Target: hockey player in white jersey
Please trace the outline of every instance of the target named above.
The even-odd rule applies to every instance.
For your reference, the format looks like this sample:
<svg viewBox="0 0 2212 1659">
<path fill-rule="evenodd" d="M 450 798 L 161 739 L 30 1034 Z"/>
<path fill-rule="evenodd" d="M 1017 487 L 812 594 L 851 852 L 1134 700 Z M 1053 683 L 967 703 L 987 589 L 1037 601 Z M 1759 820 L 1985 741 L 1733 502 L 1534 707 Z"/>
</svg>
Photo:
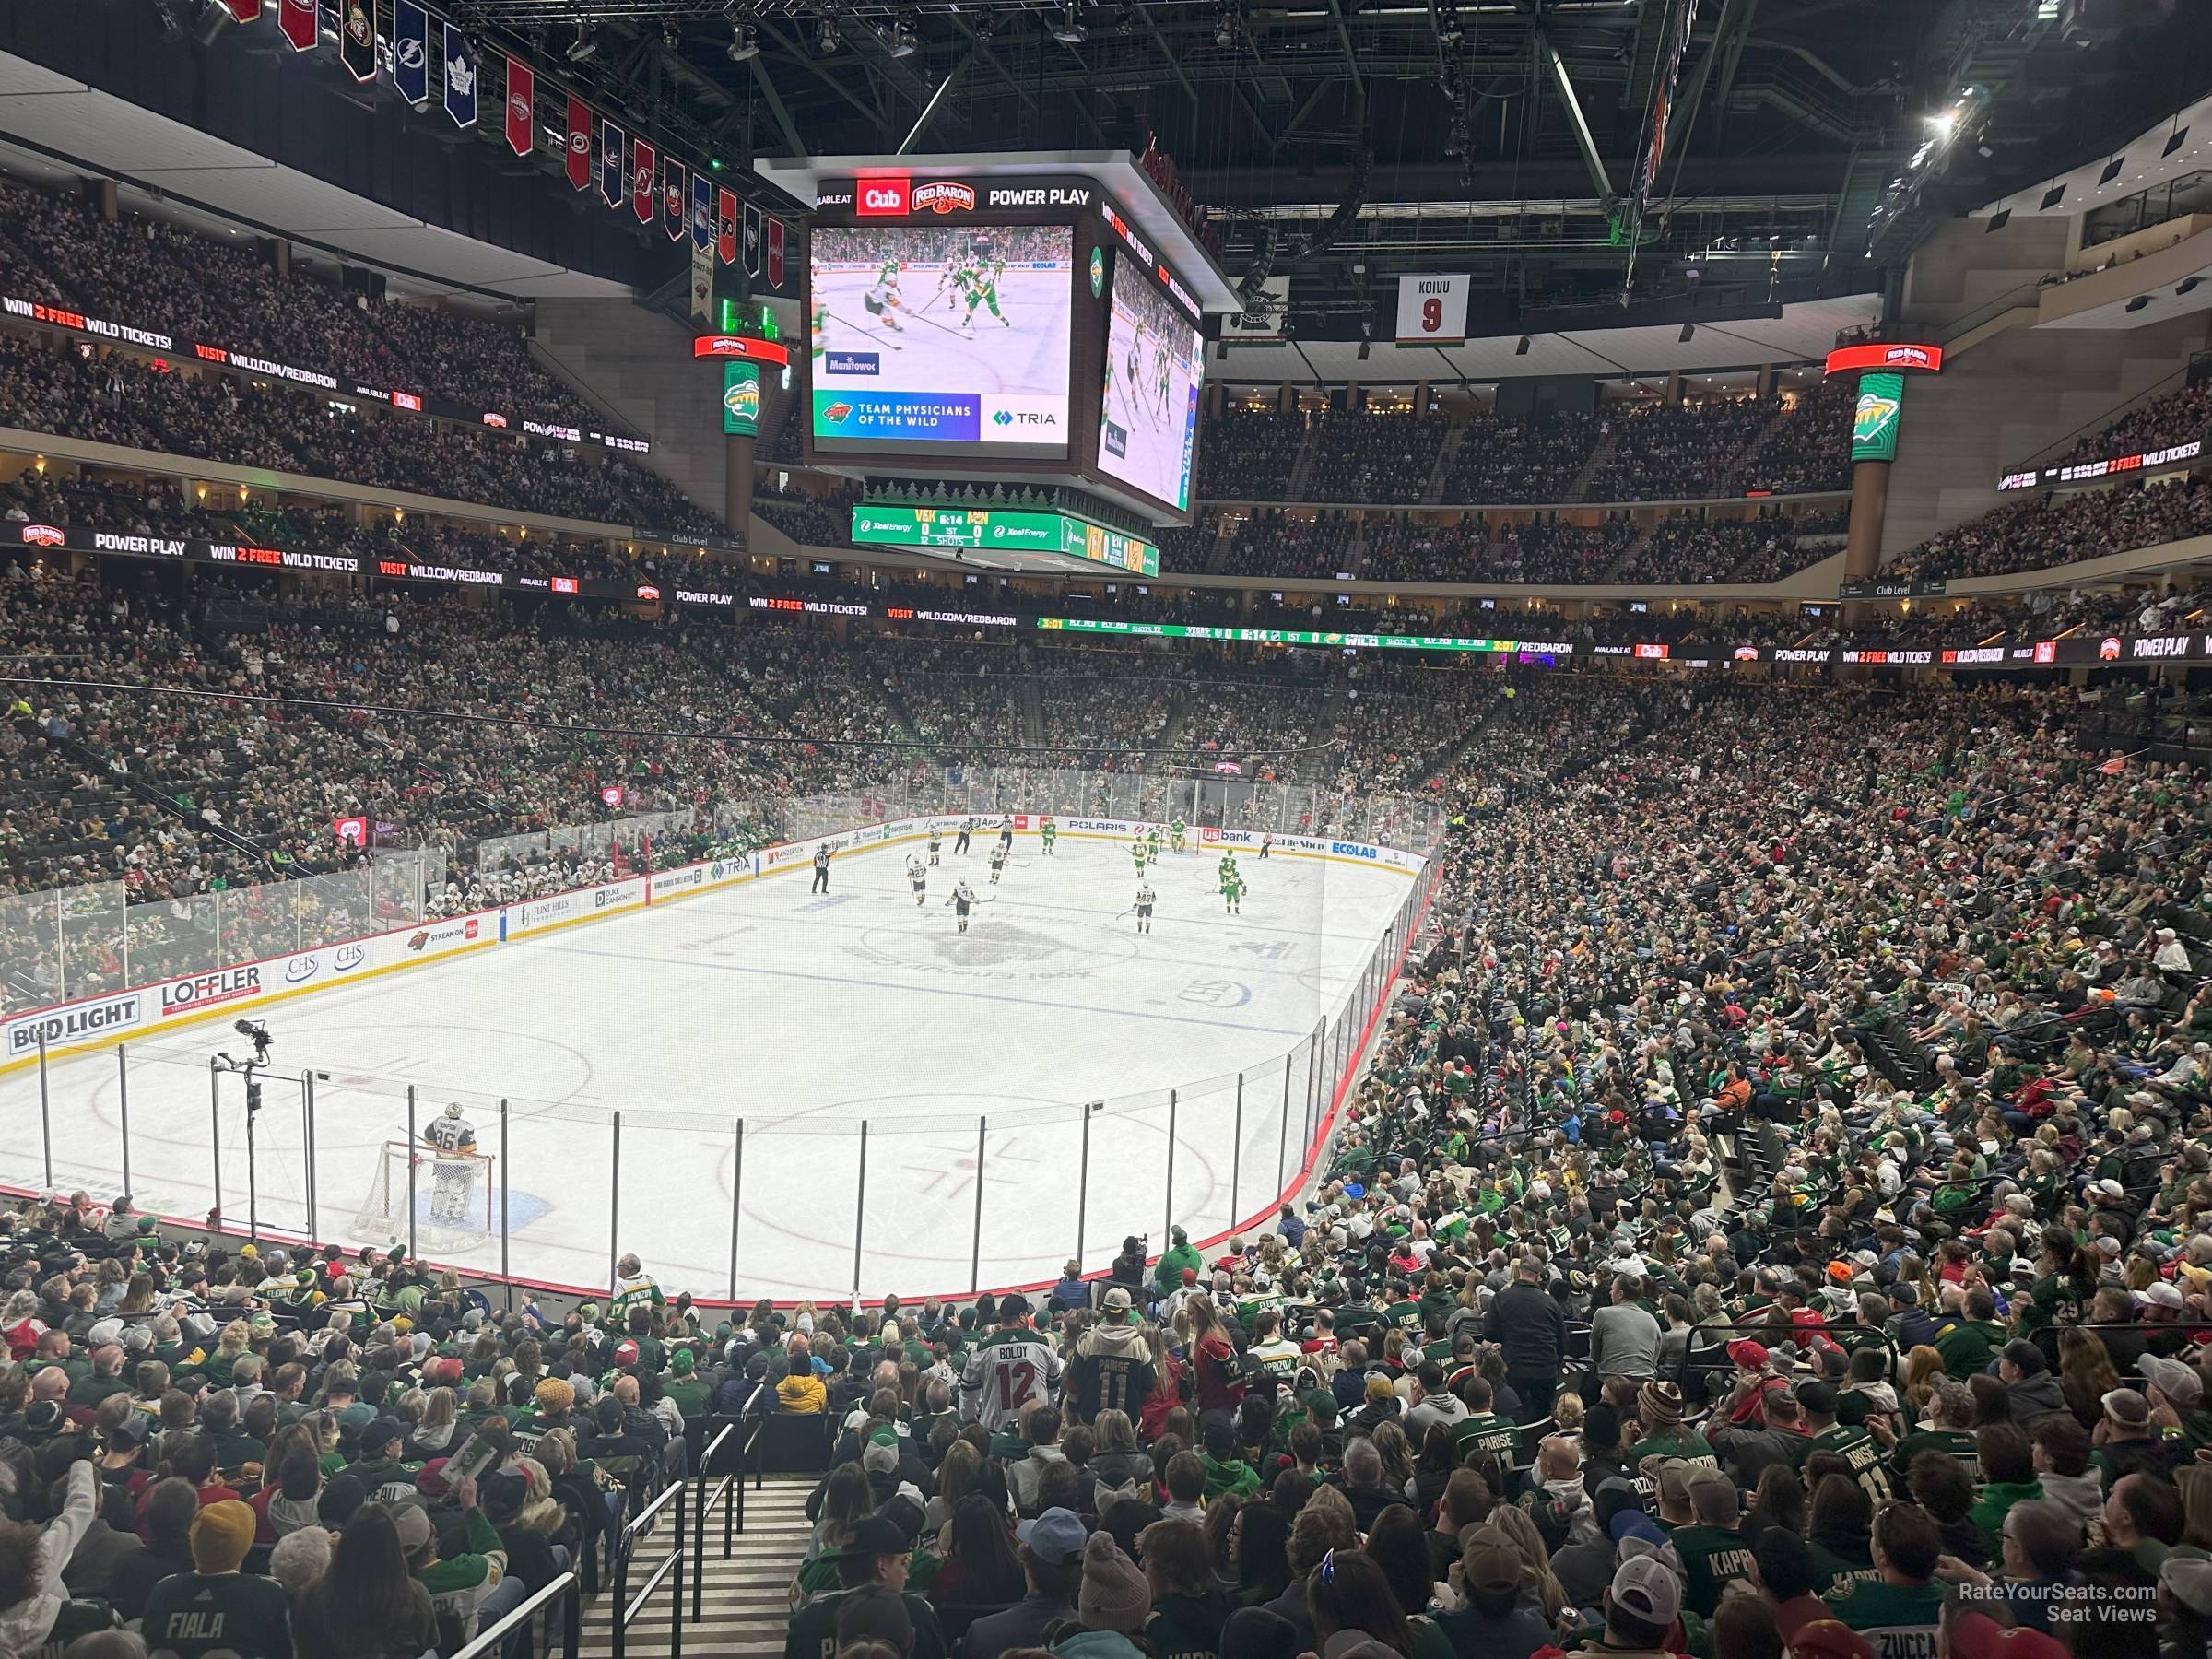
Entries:
<svg viewBox="0 0 2212 1659">
<path fill-rule="evenodd" d="M 431 1220 L 442 1222 L 465 1222 L 471 1212 L 471 1194 L 477 1173 L 476 1132 L 458 1101 L 449 1103 L 442 1115 L 423 1130 L 423 1139 L 433 1151 L 433 1181 L 430 1209 Z"/>
<path fill-rule="evenodd" d="M 960 1399 L 961 1416 L 994 1433 L 1012 1427 L 1023 1408 L 1034 1401 L 1048 1401 L 1057 1394 L 1064 1366 L 1058 1352 L 1048 1337 L 1033 1329 L 1027 1300 L 1018 1295 L 1004 1299 L 999 1307 L 999 1327 L 971 1351 L 961 1378 Z"/>
</svg>

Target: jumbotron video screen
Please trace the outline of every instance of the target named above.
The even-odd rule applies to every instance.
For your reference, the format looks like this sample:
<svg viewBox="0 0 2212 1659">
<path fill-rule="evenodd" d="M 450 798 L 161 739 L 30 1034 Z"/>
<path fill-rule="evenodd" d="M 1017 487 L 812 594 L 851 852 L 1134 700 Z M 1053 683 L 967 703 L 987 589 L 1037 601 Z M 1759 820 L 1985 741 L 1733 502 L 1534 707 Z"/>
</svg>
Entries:
<svg viewBox="0 0 2212 1659">
<path fill-rule="evenodd" d="M 1098 470 L 1182 512 L 1189 508 L 1204 368 L 1204 337 L 1169 297 L 1125 259 L 1116 259 L 1110 295 L 1111 312 L 1097 456 Z"/>
<path fill-rule="evenodd" d="M 959 453 L 981 445 L 1002 456 L 1061 458 L 1068 453 L 1074 231 L 1072 226 L 964 225 L 954 227 L 824 227 L 815 230 L 811 247 L 812 433 L 817 448 Z"/>
</svg>

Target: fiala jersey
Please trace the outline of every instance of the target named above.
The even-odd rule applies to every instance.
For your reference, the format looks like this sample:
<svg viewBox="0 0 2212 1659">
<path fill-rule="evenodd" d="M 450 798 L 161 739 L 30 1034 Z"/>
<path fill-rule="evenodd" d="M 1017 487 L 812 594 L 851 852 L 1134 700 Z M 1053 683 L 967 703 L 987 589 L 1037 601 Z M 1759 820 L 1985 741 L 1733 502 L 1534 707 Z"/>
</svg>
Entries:
<svg viewBox="0 0 2212 1659">
<path fill-rule="evenodd" d="M 962 1406 L 967 1418 L 995 1432 L 1012 1424 L 1022 1408 L 1033 1401 L 1050 1399 L 1064 1371 L 1059 1354 L 1043 1335 L 1030 1330 L 1009 1329 L 994 1333 L 969 1355 L 960 1383 Z"/>
</svg>

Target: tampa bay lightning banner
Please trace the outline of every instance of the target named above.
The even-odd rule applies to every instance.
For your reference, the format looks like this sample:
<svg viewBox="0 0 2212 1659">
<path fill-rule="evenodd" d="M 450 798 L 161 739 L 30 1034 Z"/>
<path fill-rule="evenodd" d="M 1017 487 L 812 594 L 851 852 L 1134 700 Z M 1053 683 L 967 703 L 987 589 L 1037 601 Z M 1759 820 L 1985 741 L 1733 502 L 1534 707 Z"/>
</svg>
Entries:
<svg viewBox="0 0 2212 1659">
<path fill-rule="evenodd" d="M 691 182 L 690 233 L 694 248 L 700 251 L 711 250 L 714 238 L 713 187 L 710 180 L 694 170 Z"/>
<path fill-rule="evenodd" d="M 419 110 L 428 102 L 429 15 L 418 0 L 394 0 L 391 56 L 393 83 L 399 95 L 410 105 Z"/>
<path fill-rule="evenodd" d="M 449 20 L 443 23 L 444 108 L 456 125 L 465 128 L 475 125 L 477 118 L 477 64 L 474 47 L 459 26 Z"/>
</svg>

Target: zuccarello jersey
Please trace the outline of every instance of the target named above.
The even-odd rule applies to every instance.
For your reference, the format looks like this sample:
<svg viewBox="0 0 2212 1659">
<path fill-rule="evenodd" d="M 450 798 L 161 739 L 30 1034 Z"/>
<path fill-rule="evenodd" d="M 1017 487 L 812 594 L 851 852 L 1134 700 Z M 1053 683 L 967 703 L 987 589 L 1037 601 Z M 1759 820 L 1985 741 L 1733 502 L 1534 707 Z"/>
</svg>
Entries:
<svg viewBox="0 0 2212 1659">
<path fill-rule="evenodd" d="M 1945 1592 L 1942 1583 L 1911 1586 L 1861 1583 L 1826 1598 L 1837 1618 L 1865 1639 L 1880 1659 L 1936 1659 L 1937 1627 Z"/>
</svg>

